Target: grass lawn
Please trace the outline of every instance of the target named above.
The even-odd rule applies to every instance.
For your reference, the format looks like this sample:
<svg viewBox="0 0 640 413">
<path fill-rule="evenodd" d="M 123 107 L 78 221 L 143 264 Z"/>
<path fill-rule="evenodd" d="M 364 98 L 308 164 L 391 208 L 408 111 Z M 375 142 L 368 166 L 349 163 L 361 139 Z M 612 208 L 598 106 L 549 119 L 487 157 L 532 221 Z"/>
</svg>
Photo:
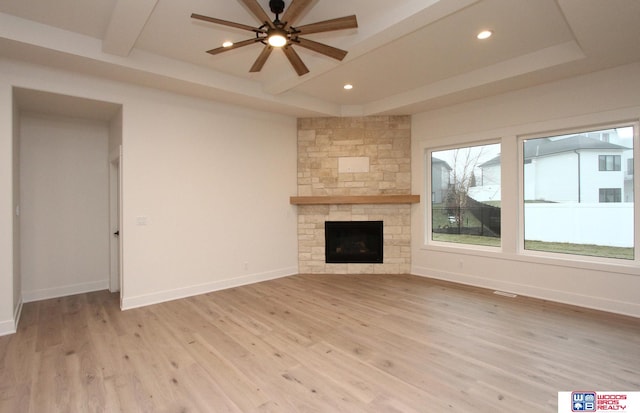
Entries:
<svg viewBox="0 0 640 413">
<path fill-rule="evenodd" d="M 496 237 L 480 236 L 476 235 L 456 234 L 437 233 L 433 233 L 431 238 L 435 241 L 458 243 L 477 245 L 491 246 L 498 247 L 501 245 L 501 239 Z"/>
<path fill-rule="evenodd" d="M 525 241 L 525 249 L 530 250 L 558 253 L 577 255 L 592 256 L 608 258 L 628 259 L 630 260 L 634 259 L 634 253 L 633 248 L 616 247 L 593 245 L 535 241 Z M 458 243 L 476 245 L 500 247 L 501 243 L 500 238 L 492 237 L 468 235 L 433 233 L 431 238 L 435 241 Z"/>
<path fill-rule="evenodd" d="M 634 259 L 634 252 L 633 248 L 617 247 L 583 244 L 560 243 L 554 242 L 532 241 L 525 241 L 525 249 L 539 251 L 570 254 L 611 258 L 629 259 L 630 260 Z"/>
</svg>

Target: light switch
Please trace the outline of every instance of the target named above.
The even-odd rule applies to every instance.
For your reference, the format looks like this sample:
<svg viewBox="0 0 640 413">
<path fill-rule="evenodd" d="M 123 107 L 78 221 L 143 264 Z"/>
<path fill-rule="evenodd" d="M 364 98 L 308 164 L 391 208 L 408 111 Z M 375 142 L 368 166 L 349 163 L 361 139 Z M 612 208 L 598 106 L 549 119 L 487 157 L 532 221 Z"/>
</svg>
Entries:
<svg viewBox="0 0 640 413">
<path fill-rule="evenodd" d="M 140 216 L 136 217 L 136 224 L 139 226 L 146 226 L 148 223 L 148 218 L 145 216 Z"/>
</svg>

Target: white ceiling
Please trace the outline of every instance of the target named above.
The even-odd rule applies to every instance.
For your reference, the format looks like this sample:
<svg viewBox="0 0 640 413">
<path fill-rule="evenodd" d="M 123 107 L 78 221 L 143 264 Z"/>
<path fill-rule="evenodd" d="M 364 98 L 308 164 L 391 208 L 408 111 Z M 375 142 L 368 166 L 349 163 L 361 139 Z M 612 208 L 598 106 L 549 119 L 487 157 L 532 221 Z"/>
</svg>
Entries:
<svg viewBox="0 0 640 413">
<path fill-rule="evenodd" d="M 248 73 L 249 69 L 261 50 L 261 45 L 252 45 L 213 56 L 204 51 L 220 46 L 224 40 L 240 41 L 254 36 L 251 32 L 190 19 L 190 13 L 197 13 L 258 27 L 259 22 L 240 1 L 233 0 L 0 0 L 0 56 L 7 57 L 159 88 L 185 94 L 298 116 L 325 116 L 391 114 L 408 114 L 543 83 L 640 60 L 640 0 L 316 0 L 296 23 L 300 25 L 353 14 L 357 16 L 359 28 L 309 35 L 310 39 L 348 50 L 348 56 L 340 62 L 299 47 L 295 48 L 311 72 L 299 78 L 280 50 L 273 53 L 260 73 Z M 482 29 L 492 29 L 495 35 L 486 41 L 478 41 L 474 35 Z M 270 15 L 268 0 L 257 0 Z M 354 90 L 346 91 L 341 87 L 346 83 L 354 84 Z"/>
</svg>

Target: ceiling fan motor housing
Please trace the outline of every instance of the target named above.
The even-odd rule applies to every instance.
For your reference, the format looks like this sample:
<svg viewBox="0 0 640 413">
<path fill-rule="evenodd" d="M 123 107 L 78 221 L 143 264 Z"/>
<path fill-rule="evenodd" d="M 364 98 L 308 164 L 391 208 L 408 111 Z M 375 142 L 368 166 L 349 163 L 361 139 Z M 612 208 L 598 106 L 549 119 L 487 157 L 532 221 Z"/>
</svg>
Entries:
<svg viewBox="0 0 640 413">
<path fill-rule="evenodd" d="M 270 0 L 269 5 L 272 12 L 277 15 L 281 14 L 284 10 L 285 6 L 285 4 L 283 0 Z"/>
</svg>

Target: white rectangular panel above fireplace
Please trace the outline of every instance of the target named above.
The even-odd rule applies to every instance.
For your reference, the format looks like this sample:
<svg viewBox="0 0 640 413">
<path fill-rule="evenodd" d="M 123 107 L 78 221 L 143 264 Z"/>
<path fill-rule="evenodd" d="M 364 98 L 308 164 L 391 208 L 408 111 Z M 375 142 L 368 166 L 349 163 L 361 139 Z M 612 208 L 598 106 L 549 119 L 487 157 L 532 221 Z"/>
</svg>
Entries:
<svg viewBox="0 0 640 413">
<path fill-rule="evenodd" d="M 370 157 L 338 157 L 338 173 L 368 173 L 370 168 Z"/>
<path fill-rule="evenodd" d="M 366 273 L 392 274 L 409 273 L 411 264 L 411 233 L 410 218 L 411 204 L 419 202 L 419 196 L 410 194 L 411 184 L 411 121 L 409 116 L 373 116 L 367 117 L 332 118 L 304 118 L 298 120 L 298 194 L 289 201 L 298 207 L 299 273 L 361 274 Z M 382 223 L 383 243 L 383 262 L 362 262 L 340 263 L 326 262 L 325 237 L 325 222 L 349 222 L 378 221 Z"/>
</svg>

